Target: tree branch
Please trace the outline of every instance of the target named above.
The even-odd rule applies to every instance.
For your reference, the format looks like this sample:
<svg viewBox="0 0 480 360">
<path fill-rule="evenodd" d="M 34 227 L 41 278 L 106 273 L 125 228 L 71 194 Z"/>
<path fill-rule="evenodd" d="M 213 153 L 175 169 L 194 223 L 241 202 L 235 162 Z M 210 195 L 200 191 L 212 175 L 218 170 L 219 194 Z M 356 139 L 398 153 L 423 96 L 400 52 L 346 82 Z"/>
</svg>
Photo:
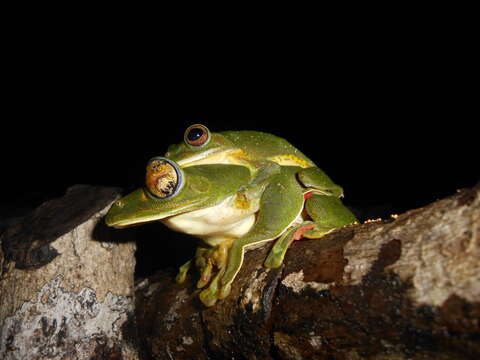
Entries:
<svg viewBox="0 0 480 360">
<path fill-rule="evenodd" d="M 329 234 L 320 240 L 296 241 L 289 250 L 282 268 L 269 270 L 261 266 L 272 244 L 249 252 L 228 298 L 207 309 L 198 300 L 199 290 L 194 287 L 199 274 L 191 273 L 184 285 L 174 283 L 175 271 L 163 271 L 137 284 L 135 310 L 137 324 L 134 320 L 133 295 L 134 247 L 130 231 L 112 231 L 103 225 L 102 216 L 120 193 L 113 189 L 77 186 L 69 190 L 65 197 L 45 203 L 18 224 L 7 229 L 0 238 L 0 358 L 10 359 L 77 358 L 137 359 L 140 353 L 144 359 L 352 359 L 477 359 L 480 355 L 480 185 L 422 208 L 413 210 L 394 218 L 345 227 Z"/>
<path fill-rule="evenodd" d="M 479 359 L 480 352 L 480 185 L 422 208 L 413 210 L 394 218 L 345 227 L 329 234 L 320 240 L 296 241 L 289 250 L 282 268 L 271 270 L 263 268 L 262 264 L 271 245 L 248 252 L 243 266 L 228 298 L 209 308 L 203 307 L 197 299 L 199 290 L 195 289 L 196 274 L 190 275 L 186 284 L 174 284 L 174 272 L 162 272 L 138 284 L 136 292 L 137 317 L 143 345 L 152 358 L 171 359 L 229 359 L 234 358 L 257 359 L 360 359 L 364 358 L 387 359 Z"/>
</svg>

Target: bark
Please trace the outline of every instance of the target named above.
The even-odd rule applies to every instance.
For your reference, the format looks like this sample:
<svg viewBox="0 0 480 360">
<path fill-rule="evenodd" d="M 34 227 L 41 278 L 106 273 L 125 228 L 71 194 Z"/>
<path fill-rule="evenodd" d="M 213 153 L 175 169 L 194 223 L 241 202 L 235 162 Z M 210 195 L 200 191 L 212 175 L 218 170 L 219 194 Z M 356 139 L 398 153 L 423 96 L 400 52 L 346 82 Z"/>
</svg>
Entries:
<svg viewBox="0 0 480 360">
<path fill-rule="evenodd" d="M 125 239 L 111 238 L 111 233 L 103 223 L 103 216 L 113 201 L 121 196 L 117 189 L 78 185 L 69 189 L 64 197 L 46 202 L 14 226 L 9 227 L 0 238 L 0 359 L 138 359 L 134 321 L 133 277 L 134 271 L 134 243 Z"/>
<path fill-rule="evenodd" d="M 480 185 L 422 208 L 409 211 L 397 217 L 342 228 L 318 240 L 296 241 L 287 253 L 284 265 L 280 269 L 268 270 L 261 266 L 271 245 L 248 252 L 242 269 L 234 283 L 231 295 L 211 308 L 204 308 L 197 299 L 199 290 L 194 289 L 198 274 L 191 274 L 185 284 L 174 284 L 174 271 L 162 272 L 137 284 L 136 295 L 136 308 L 140 337 L 149 358 L 160 359 L 459 359 L 480 359 Z"/>
</svg>

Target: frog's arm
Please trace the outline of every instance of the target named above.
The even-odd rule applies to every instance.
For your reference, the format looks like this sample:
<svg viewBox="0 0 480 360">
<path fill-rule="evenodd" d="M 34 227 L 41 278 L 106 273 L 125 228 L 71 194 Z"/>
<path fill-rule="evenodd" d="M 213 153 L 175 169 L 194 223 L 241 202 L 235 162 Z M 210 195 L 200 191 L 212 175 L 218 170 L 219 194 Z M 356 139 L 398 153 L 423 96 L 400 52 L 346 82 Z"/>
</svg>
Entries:
<svg viewBox="0 0 480 360">
<path fill-rule="evenodd" d="M 267 160 L 259 161 L 250 162 L 256 170 L 257 169 L 255 174 L 252 180 L 247 187 L 252 188 L 266 181 L 281 172 L 281 166 L 275 162 Z"/>
<path fill-rule="evenodd" d="M 242 265 L 244 257 L 245 248 L 250 245 L 272 240 L 280 236 L 294 221 L 301 212 L 303 207 L 304 201 L 303 192 L 294 175 L 298 168 L 294 167 L 282 167 L 282 172 L 273 178 L 263 193 L 260 203 L 260 208 L 256 222 L 253 228 L 244 236 L 234 242 L 229 252 L 227 265 L 224 273 L 221 279 L 221 286 L 219 298 L 224 298 L 229 294 L 231 285 Z"/>
<path fill-rule="evenodd" d="M 350 210 L 342 204 L 340 199 L 332 196 L 320 195 L 314 195 L 306 200 L 305 209 L 313 221 L 306 221 L 301 224 L 291 228 L 282 235 L 275 243 L 264 264 L 268 268 L 276 268 L 281 266 L 286 252 L 293 241 L 298 240 L 303 237 L 311 239 L 319 238 L 323 236 L 337 228 L 347 225 L 355 223 L 357 220 Z"/>
<path fill-rule="evenodd" d="M 293 241 L 298 240 L 303 236 L 304 232 L 309 231 L 315 228 L 315 223 L 311 222 L 305 222 L 301 224 L 292 227 L 283 234 L 275 243 L 265 261 L 264 266 L 268 268 L 276 268 L 280 267 L 282 263 L 287 250 Z"/>
</svg>

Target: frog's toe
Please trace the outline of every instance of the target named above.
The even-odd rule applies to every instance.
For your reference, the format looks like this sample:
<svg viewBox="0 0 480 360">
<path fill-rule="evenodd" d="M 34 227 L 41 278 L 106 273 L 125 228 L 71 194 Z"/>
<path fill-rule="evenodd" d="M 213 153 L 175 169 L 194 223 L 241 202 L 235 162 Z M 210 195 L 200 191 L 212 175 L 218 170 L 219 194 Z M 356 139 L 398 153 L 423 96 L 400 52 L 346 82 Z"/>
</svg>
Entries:
<svg viewBox="0 0 480 360">
<path fill-rule="evenodd" d="M 218 298 L 223 300 L 224 299 L 230 294 L 231 290 L 231 284 L 226 284 L 221 287 L 219 293 Z"/>
<path fill-rule="evenodd" d="M 206 289 L 200 292 L 199 297 L 200 301 L 207 307 L 211 307 L 211 306 L 215 305 L 218 299 L 216 295 L 217 294 L 212 293 L 209 288 Z"/>
<path fill-rule="evenodd" d="M 308 239 L 317 239 L 322 237 L 336 228 L 335 226 L 327 225 L 322 225 L 316 224 L 313 228 L 308 230 L 303 233 L 303 237 L 307 238 Z"/>
<path fill-rule="evenodd" d="M 186 277 L 187 274 L 191 266 L 192 262 L 192 260 L 189 260 L 179 268 L 179 271 L 175 279 L 176 282 L 178 283 L 182 283 L 185 281 Z"/>
<path fill-rule="evenodd" d="M 208 307 L 212 306 L 216 303 L 219 298 L 219 284 L 220 274 L 217 274 L 211 282 L 209 287 L 205 289 L 200 292 L 199 297 L 201 301 L 204 305 Z"/>
<path fill-rule="evenodd" d="M 207 262 L 209 263 L 202 269 L 201 273 L 200 278 L 197 283 L 197 288 L 202 288 L 207 285 L 210 281 L 212 277 L 212 270 L 213 266 L 211 262 Z"/>
</svg>

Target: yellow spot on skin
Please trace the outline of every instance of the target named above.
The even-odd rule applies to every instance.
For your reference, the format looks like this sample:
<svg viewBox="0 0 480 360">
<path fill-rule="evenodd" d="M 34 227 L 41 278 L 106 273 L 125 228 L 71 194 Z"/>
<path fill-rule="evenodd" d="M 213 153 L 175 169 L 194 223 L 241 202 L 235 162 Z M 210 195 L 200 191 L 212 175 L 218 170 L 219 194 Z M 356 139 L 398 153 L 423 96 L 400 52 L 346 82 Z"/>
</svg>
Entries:
<svg viewBox="0 0 480 360">
<path fill-rule="evenodd" d="M 299 166 L 303 168 L 307 167 L 312 166 L 309 162 L 296 156 L 292 154 L 286 154 L 282 155 L 278 155 L 270 158 L 269 160 L 273 161 L 277 163 L 282 166 Z"/>
<path fill-rule="evenodd" d="M 249 201 L 243 193 L 237 193 L 235 199 L 234 204 L 236 208 L 241 209 L 248 209 L 250 205 Z"/>
<path fill-rule="evenodd" d="M 250 166 L 249 162 L 251 159 L 243 150 L 239 149 L 230 152 L 227 157 L 227 163 L 238 165 L 246 166 L 248 167 Z"/>
<path fill-rule="evenodd" d="M 231 152 L 230 155 L 231 156 L 232 156 L 239 159 L 243 159 L 250 160 L 250 158 L 247 153 L 245 153 L 242 149 L 238 149 L 236 150 Z"/>
</svg>

